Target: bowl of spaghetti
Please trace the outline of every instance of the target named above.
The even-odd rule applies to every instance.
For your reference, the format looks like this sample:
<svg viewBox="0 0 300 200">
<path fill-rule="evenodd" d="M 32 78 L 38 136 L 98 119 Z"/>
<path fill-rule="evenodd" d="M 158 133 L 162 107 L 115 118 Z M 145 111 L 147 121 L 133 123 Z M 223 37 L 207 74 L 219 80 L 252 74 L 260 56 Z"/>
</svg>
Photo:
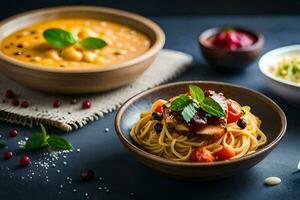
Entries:
<svg viewBox="0 0 300 200">
<path fill-rule="evenodd" d="M 208 180 L 221 178 L 235 174 L 258 163 L 267 156 L 278 143 L 284 135 L 287 123 L 284 112 L 270 99 L 264 95 L 250 89 L 222 82 L 195 81 L 193 82 L 181 82 L 163 85 L 140 93 L 125 102 L 116 115 L 115 122 L 116 132 L 120 140 L 135 157 L 144 164 L 152 168 L 173 176 L 197 180 Z"/>
</svg>

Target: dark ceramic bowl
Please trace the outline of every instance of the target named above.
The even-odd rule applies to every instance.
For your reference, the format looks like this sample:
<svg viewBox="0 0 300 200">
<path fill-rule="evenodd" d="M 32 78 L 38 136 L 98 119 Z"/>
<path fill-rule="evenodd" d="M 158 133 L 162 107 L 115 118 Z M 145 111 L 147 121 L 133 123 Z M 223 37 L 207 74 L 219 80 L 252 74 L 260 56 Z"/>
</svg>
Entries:
<svg viewBox="0 0 300 200">
<path fill-rule="evenodd" d="M 222 28 L 212 28 L 205 31 L 199 36 L 199 40 L 200 48 L 204 57 L 210 65 L 223 68 L 224 69 L 239 70 L 243 69 L 257 59 L 261 52 L 263 47 L 264 41 L 263 35 L 254 31 L 245 28 L 235 27 L 230 27 L 236 30 L 244 32 L 251 34 L 257 41 L 251 46 L 245 48 L 241 48 L 233 51 L 234 50 L 223 49 L 217 48 L 212 46 L 208 39 L 222 31 L 223 31 L 229 28 L 224 27 Z"/>
<path fill-rule="evenodd" d="M 202 180 L 208 180 L 221 178 L 235 174 L 245 169 L 253 166 L 263 159 L 274 149 L 285 133 L 287 124 L 286 118 L 284 112 L 270 99 L 262 94 L 249 89 L 234 85 L 220 82 L 197 81 L 193 82 L 181 82 L 163 85 L 140 93 L 128 100 L 119 110 L 115 119 L 115 126 L 116 132 L 120 140 L 127 149 L 141 162 L 149 167 L 167 174 L 187 179 Z M 189 84 L 197 85 L 204 89 L 212 89 L 223 93 L 229 98 L 237 99 L 243 105 L 250 105 L 252 111 L 255 115 L 259 116 L 262 121 L 262 129 L 268 139 L 267 144 L 256 152 L 252 154 L 230 161 L 218 161 L 211 163 L 197 163 L 172 161 L 149 153 L 139 148 L 130 137 L 129 133 L 131 128 L 138 120 L 141 112 L 149 110 L 153 102 L 159 98 L 166 99 L 182 93 L 186 92 Z"/>
</svg>

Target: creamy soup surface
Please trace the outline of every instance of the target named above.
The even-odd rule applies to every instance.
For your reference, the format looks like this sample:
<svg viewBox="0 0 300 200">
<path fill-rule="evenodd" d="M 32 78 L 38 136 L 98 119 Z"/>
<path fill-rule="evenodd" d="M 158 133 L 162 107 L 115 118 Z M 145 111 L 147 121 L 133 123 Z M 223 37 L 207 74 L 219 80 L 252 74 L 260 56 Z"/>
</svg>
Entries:
<svg viewBox="0 0 300 200">
<path fill-rule="evenodd" d="M 1 51 L 8 56 L 21 61 L 34 64 L 39 67 L 47 66 L 51 66 L 55 68 L 67 69 L 80 68 L 93 68 L 109 66 L 113 64 L 117 64 L 138 56 L 142 54 L 149 49 L 151 44 L 149 38 L 143 34 L 127 26 L 112 22 L 89 18 L 62 18 L 43 22 L 28 27 L 12 34 L 5 38 L 1 43 Z M 51 46 L 43 37 L 43 32 L 50 28 L 58 28 L 70 32 L 81 40 L 90 37 L 95 37 L 103 39 L 108 45 L 101 49 L 90 50 L 86 50 L 81 47 L 79 43 L 62 49 L 57 49 Z"/>
</svg>

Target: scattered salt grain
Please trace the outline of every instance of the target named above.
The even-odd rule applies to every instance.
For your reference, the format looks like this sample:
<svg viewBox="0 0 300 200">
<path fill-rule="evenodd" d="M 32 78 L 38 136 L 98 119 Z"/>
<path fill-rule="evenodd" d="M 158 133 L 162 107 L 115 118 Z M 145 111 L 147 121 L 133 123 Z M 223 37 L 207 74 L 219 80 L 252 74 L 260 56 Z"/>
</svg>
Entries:
<svg viewBox="0 0 300 200">
<path fill-rule="evenodd" d="M 59 170 L 57 170 L 56 173 L 58 174 L 62 171 Z"/>
<path fill-rule="evenodd" d="M 24 140 L 20 140 L 19 142 L 18 140 L 18 145 L 20 149 L 24 149 L 25 147 L 26 141 Z"/>
<path fill-rule="evenodd" d="M 105 128 L 105 132 L 109 132 L 109 128 Z"/>
<path fill-rule="evenodd" d="M 77 149 L 77 152 L 80 152 L 80 149 Z"/>
<path fill-rule="evenodd" d="M 277 185 L 281 183 L 281 179 L 277 177 L 269 177 L 265 179 L 264 182 L 266 185 L 272 186 Z"/>
<path fill-rule="evenodd" d="M 297 170 L 300 170 L 300 160 L 297 166 Z"/>
</svg>

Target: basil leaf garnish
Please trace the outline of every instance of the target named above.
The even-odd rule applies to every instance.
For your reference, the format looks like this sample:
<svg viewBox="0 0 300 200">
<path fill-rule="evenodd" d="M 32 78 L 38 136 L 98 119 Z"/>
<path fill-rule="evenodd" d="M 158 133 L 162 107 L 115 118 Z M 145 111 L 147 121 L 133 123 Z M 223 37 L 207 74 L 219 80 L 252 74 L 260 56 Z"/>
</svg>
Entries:
<svg viewBox="0 0 300 200">
<path fill-rule="evenodd" d="M 199 102 L 202 102 L 203 101 L 205 97 L 204 93 L 200 87 L 192 85 L 189 85 L 189 90 L 191 97 Z"/>
<path fill-rule="evenodd" d="M 192 101 L 185 95 L 181 95 L 175 99 L 171 102 L 171 110 L 178 111 L 183 109 Z"/>
<path fill-rule="evenodd" d="M 215 101 L 215 100 L 210 97 L 205 97 L 203 101 L 204 102 L 199 103 L 200 106 L 202 110 L 203 110 L 209 114 L 211 114 L 213 116 L 217 117 L 221 117 L 225 116 L 225 113 L 223 109 L 220 105 L 220 104 Z"/>
<path fill-rule="evenodd" d="M 171 102 L 171 110 L 178 111 L 182 110 L 182 115 L 184 119 L 187 123 L 192 119 L 197 112 L 197 110 L 199 107 L 204 111 L 209 114 L 215 117 L 223 117 L 225 116 L 225 112 L 220 103 L 215 100 L 211 97 L 205 97 L 205 95 L 203 91 L 200 87 L 192 85 L 189 85 L 189 92 L 191 96 L 191 98 L 185 95 L 181 95 L 175 99 Z"/>
<path fill-rule="evenodd" d="M 77 43 L 78 39 L 71 33 L 63 30 L 62 29 L 52 28 L 50 29 L 48 29 L 43 32 L 43 36 L 48 43 L 52 46 L 59 49 L 68 47 L 72 45 Z"/>
<path fill-rule="evenodd" d="M 35 133 L 37 134 L 33 134 L 26 142 L 25 146 L 25 150 L 35 150 L 40 149 L 47 146 L 47 143 L 44 142 L 44 137 L 43 133 Z"/>
<path fill-rule="evenodd" d="M 199 108 L 197 104 L 195 103 L 191 103 L 189 104 L 183 109 L 182 113 L 181 113 L 184 119 L 187 123 L 189 123 L 193 117 L 194 117 L 197 112 L 198 107 Z"/>
<path fill-rule="evenodd" d="M 99 38 L 91 37 L 84 39 L 81 41 L 80 40 L 80 44 L 84 49 L 89 50 L 100 49 L 105 47 L 106 45 L 107 47 L 107 43 L 103 40 Z"/>
<path fill-rule="evenodd" d="M 47 139 L 49 146 L 50 146 L 54 149 L 59 150 L 69 150 L 73 149 L 73 146 L 66 140 L 64 138 L 57 135 L 51 135 L 50 137 L 49 135 L 48 141 Z"/>
</svg>

